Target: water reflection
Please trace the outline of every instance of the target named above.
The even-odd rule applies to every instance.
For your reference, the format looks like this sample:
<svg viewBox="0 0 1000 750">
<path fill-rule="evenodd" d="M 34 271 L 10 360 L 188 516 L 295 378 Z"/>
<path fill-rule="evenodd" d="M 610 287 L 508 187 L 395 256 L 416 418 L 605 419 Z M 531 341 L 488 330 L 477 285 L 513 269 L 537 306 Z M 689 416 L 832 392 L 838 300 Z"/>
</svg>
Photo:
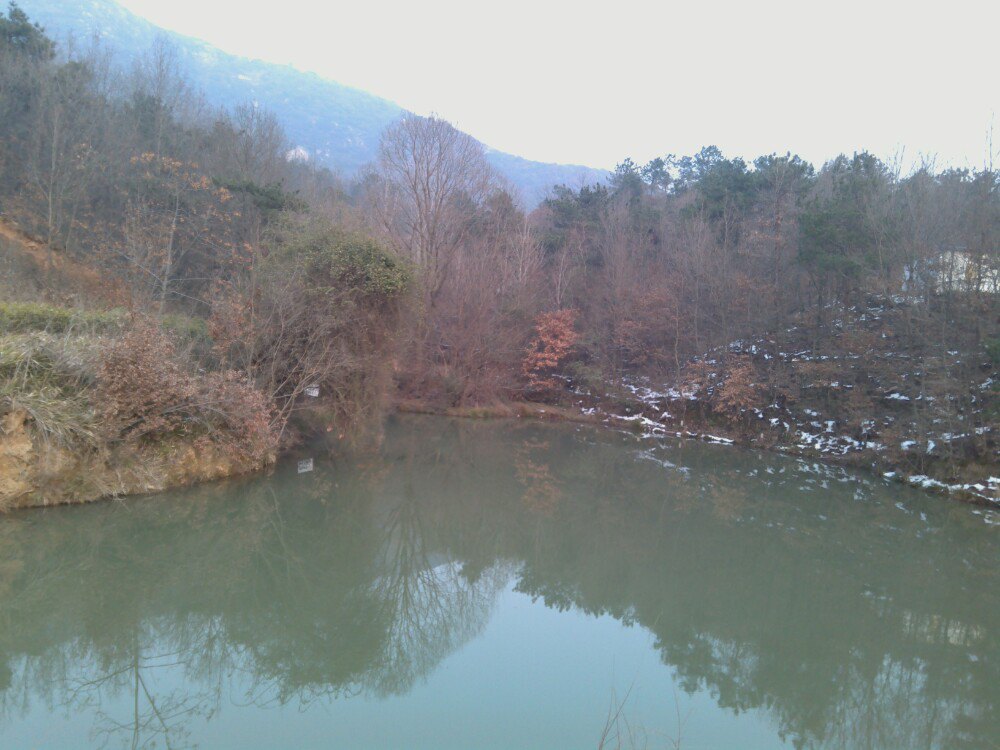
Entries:
<svg viewBox="0 0 1000 750">
<path fill-rule="evenodd" d="M 1000 541 L 981 513 L 821 466 L 703 445 L 654 446 L 631 438 L 560 427 L 484 424 L 412 418 L 391 424 L 382 454 L 356 462 L 318 462 L 310 475 L 282 469 L 270 478 L 208 487 L 166 498 L 17 515 L 0 521 L 0 727 L 35 710 L 89 714 L 94 745 L 188 747 L 193 728 L 230 703 L 266 708 L 362 695 L 377 698 L 405 694 L 486 627 L 500 594 L 510 586 L 552 609 L 609 616 L 650 631 L 661 659 L 688 693 L 707 689 L 725 712 L 765 710 L 782 736 L 799 748 L 979 748 L 1000 746 Z"/>
</svg>

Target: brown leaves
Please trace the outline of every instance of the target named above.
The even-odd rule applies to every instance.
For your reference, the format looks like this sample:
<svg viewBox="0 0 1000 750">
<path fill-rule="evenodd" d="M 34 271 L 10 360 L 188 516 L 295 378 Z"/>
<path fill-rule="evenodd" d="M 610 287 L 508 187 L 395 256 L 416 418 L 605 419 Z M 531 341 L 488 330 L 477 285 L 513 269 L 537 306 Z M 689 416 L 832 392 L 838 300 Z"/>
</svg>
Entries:
<svg viewBox="0 0 1000 750">
<path fill-rule="evenodd" d="M 571 352 L 579 339 L 574 327 L 578 313 L 571 309 L 565 309 L 539 315 L 535 322 L 535 335 L 530 344 L 522 361 L 522 372 L 530 391 L 545 391 L 554 390 L 559 386 L 554 376 Z"/>
<path fill-rule="evenodd" d="M 741 358 L 729 367 L 727 378 L 717 389 L 712 405 L 713 410 L 719 413 L 738 418 L 747 411 L 762 404 L 758 404 L 760 388 L 756 381 L 757 377 L 752 361 L 747 358 Z"/>
<path fill-rule="evenodd" d="M 98 375 L 96 402 L 109 439 L 131 441 L 163 437 L 173 434 L 208 438 L 237 456 L 255 461 L 263 460 L 274 450 L 276 439 L 272 426 L 272 409 L 265 396 L 242 376 L 232 371 L 193 376 L 181 367 L 173 343 L 155 323 L 140 319 L 119 339 L 112 342 L 104 351 Z"/>
<path fill-rule="evenodd" d="M 730 418 L 737 422 L 741 421 L 753 408 L 761 408 L 767 403 L 764 399 L 765 393 L 752 359 L 746 356 L 735 356 L 719 362 L 710 363 L 702 361 L 691 363 L 686 369 L 685 388 L 690 388 L 704 395 L 703 399 L 714 413 Z"/>
<path fill-rule="evenodd" d="M 148 321 L 138 320 L 121 338 L 111 343 L 104 351 L 98 377 L 98 410 L 108 431 L 125 439 L 139 438 L 152 433 L 167 433 L 179 428 L 183 419 L 183 407 L 193 400 L 196 390 L 191 378 L 181 370 L 175 360 L 175 351 L 171 342 L 156 325 Z"/>
<path fill-rule="evenodd" d="M 273 408 L 264 394 L 256 388 L 239 372 L 227 371 L 206 375 L 200 384 L 197 410 L 212 426 L 216 441 L 233 454 L 256 462 L 265 460 L 275 448 L 276 437 L 272 421 Z"/>
</svg>

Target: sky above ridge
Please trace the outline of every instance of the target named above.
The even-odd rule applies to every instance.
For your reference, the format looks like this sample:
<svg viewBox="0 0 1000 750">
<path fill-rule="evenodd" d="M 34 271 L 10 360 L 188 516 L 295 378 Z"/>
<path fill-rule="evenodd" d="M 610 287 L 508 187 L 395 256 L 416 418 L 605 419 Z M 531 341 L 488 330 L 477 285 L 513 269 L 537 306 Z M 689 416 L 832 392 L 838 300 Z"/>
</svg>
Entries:
<svg viewBox="0 0 1000 750">
<path fill-rule="evenodd" d="M 494 148 L 537 160 L 611 168 L 627 156 L 639 162 L 670 153 L 692 153 L 703 145 L 716 144 L 728 155 L 751 158 L 764 153 L 792 151 L 819 165 L 836 154 L 865 148 L 885 158 L 899 157 L 905 169 L 923 158 L 933 158 L 937 166 L 983 166 L 990 150 L 988 136 L 1000 107 L 995 35 L 1000 22 L 1000 3 L 952 1 L 947 3 L 846 2 L 610 2 L 602 3 L 507 0 L 488 3 L 446 0 L 341 2 L 231 0 L 119 0 L 130 10 L 165 28 L 205 40 L 227 52 L 295 66 L 391 100 L 419 114 L 437 113 Z M 1000 131 L 991 149 L 1000 157 Z"/>
</svg>

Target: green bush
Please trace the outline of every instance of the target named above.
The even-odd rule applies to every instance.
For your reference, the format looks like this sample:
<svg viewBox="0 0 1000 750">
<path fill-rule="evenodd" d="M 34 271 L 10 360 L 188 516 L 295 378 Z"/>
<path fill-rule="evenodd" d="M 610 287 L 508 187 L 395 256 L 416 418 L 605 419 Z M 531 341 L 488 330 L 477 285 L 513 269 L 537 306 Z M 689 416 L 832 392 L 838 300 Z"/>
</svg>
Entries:
<svg viewBox="0 0 1000 750">
<path fill-rule="evenodd" d="M 567 363 L 565 373 L 571 380 L 574 387 L 597 394 L 603 393 L 608 387 L 607 379 L 599 366 L 578 360 Z"/>
<path fill-rule="evenodd" d="M 412 275 L 408 265 L 373 238 L 318 222 L 313 224 L 283 227 L 278 236 L 279 241 L 268 258 L 269 271 L 282 273 L 294 268 L 308 280 L 307 289 L 323 294 L 333 291 L 340 293 L 356 290 L 375 298 L 392 299 L 402 294 L 410 284 Z"/>
<path fill-rule="evenodd" d="M 130 319 L 129 313 L 121 308 L 104 311 L 91 311 L 36 303 L 0 302 L 0 333 L 20 333 L 43 332 L 54 334 L 70 333 L 87 334 L 115 333 L 124 330 Z M 212 341 L 207 322 L 202 318 L 170 313 L 160 318 L 160 326 L 182 345 L 189 345 L 199 353 L 211 351 Z"/>
<path fill-rule="evenodd" d="M 108 311 L 89 311 L 36 303 L 0 302 L 0 332 L 19 333 L 38 331 L 53 333 L 62 333 L 78 329 L 93 332 L 103 332 L 121 329 L 129 317 L 124 309 L 115 309 Z"/>
<path fill-rule="evenodd" d="M 198 355 L 204 355 L 211 351 L 213 341 L 209 329 L 207 321 L 203 318 L 186 316 L 177 314 L 170 314 L 162 317 L 160 323 L 161 328 L 169 334 L 181 345 L 190 345 Z"/>
<path fill-rule="evenodd" d="M 991 338 L 986 341 L 985 345 L 986 353 L 993 365 L 1000 365 L 1000 338 Z"/>
</svg>

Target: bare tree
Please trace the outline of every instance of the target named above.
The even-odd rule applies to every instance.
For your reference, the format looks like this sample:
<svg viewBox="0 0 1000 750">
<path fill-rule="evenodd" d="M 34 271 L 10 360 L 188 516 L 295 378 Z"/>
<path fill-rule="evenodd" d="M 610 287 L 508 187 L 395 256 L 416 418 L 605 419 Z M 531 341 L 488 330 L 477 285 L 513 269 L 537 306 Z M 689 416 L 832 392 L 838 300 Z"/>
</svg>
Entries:
<svg viewBox="0 0 1000 750">
<path fill-rule="evenodd" d="M 496 188 L 497 180 L 486 160 L 482 145 L 440 118 L 407 117 L 388 129 L 383 135 L 371 188 L 370 203 L 376 223 L 387 235 L 400 253 L 411 260 L 421 271 L 427 300 L 430 306 L 434 305 L 457 254 L 470 237 L 475 224 L 470 220 L 473 212 Z"/>
<path fill-rule="evenodd" d="M 33 190 L 41 198 L 45 244 L 50 250 L 49 267 L 53 264 L 51 251 L 68 227 L 71 213 L 68 209 L 86 189 L 95 156 L 93 144 L 100 122 L 93 114 L 95 101 L 89 90 L 91 75 L 89 68 L 81 62 L 71 61 L 55 68 L 50 75 L 40 78 L 40 104 L 33 130 L 33 142 L 28 163 L 28 180 Z"/>
<path fill-rule="evenodd" d="M 191 116 L 196 98 L 187 83 L 176 47 L 164 36 L 158 36 L 145 55 L 136 62 L 132 75 L 132 90 L 133 104 L 138 108 L 140 135 L 148 139 L 147 144 L 156 156 L 162 155 L 167 145 L 165 141 L 168 131 L 175 120 Z"/>
<path fill-rule="evenodd" d="M 289 146 L 284 132 L 275 114 L 252 103 L 244 103 L 235 108 L 232 118 L 232 127 L 237 136 L 227 144 L 228 163 L 224 167 L 236 179 L 261 185 L 267 185 L 279 182 Z"/>
</svg>

